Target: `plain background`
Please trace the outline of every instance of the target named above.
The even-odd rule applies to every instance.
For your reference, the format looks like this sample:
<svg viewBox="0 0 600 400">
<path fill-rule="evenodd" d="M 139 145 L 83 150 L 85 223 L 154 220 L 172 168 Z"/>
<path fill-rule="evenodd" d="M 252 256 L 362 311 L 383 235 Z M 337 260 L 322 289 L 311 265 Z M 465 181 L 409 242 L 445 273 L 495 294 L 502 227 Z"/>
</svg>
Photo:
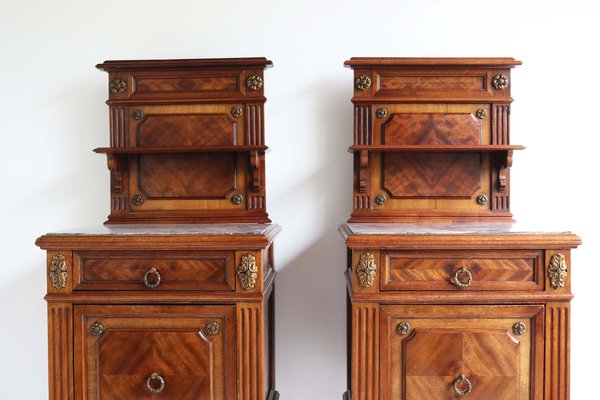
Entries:
<svg viewBox="0 0 600 400">
<path fill-rule="evenodd" d="M 346 386 L 344 245 L 336 229 L 351 213 L 351 156 L 346 150 L 352 140 L 352 72 L 341 65 L 350 56 L 513 56 L 525 64 L 513 71 L 512 143 L 525 145 L 528 149 L 515 155 L 512 171 L 512 210 L 517 220 L 532 222 L 532 226 L 569 228 L 583 237 L 585 244 L 573 253 L 573 266 L 572 359 L 572 399 L 583 400 L 597 396 L 597 362 L 600 358 L 596 329 L 599 283 L 595 250 L 598 246 L 598 164 L 599 24 L 594 1 L 566 1 L 324 1 L 164 1 L 0 0 L 1 225 L 0 280 L 0 400 L 34 400 L 47 398 L 47 350 L 45 294 L 46 280 L 44 253 L 32 244 L 37 237 L 49 231 L 100 224 L 109 212 L 109 178 L 105 157 L 91 153 L 92 148 L 108 145 L 107 75 L 93 66 L 106 59 L 181 58 L 267 56 L 276 66 L 266 71 L 266 138 L 271 151 L 267 156 L 268 208 L 272 219 L 285 229 L 277 239 L 277 387 L 284 400 L 338 400 Z"/>
</svg>

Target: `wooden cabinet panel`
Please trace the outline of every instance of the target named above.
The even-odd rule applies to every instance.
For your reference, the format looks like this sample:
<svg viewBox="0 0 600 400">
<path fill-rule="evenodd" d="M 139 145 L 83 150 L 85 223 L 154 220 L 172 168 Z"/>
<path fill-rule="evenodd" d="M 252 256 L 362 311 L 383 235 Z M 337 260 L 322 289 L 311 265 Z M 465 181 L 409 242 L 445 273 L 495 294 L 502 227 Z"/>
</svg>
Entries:
<svg viewBox="0 0 600 400">
<path fill-rule="evenodd" d="M 264 58 L 239 59 L 108 61 L 96 67 L 109 72 L 110 147 L 95 149 L 99 153 L 106 153 L 111 174 L 111 212 L 108 223 L 129 223 L 270 222 L 266 210 L 264 118 L 263 69 L 273 64 Z"/>
<path fill-rule="evenodd" d="M 142 196 L 144 202 L 132 205 L 132 212 L 146 213 L 150 211 L 161 211 L 193 209 L 215 209 L 240 211 L 245 209 L 244 204 L 234 204 L 230 198 L 236 194 L 247 197 L 246 188 L 247 176 L 245 170 L 249 161 L 246 154 L 188 153 L 190 154 L 142 154 L 129 157 L 129 193 Z M 147 148 L 194 148 L 210 146 L 231 146 L 245 143 L 244 119 L 232 115 L 231 110 L 240 106 L 233 104 L 215 104 L 217 105 L 137 106 L 129 107 L 129 112 L 132 116 L 129 125 L 128 142 L 132 147 Z"/>
<path fill-rule="evenodd" d="M 160 398 L 178 400 L 184 399 L 213 400 L 234 399 L 235 390 L 236 364 L 235 343 L 235 306 L 75 306 L 75 358 L 81 362 L 75 366 L 77 398 L 111 400 Z"/>
<path fill-rule="evenodd" d="M 157 252 L 141 251 L 81 251 L 76 253 L 74 266 L 75 282 L 74 290 L 147 290 L 155 291 L 168 290 L 215 290 L 234 291 L 236 286 L 235 279 L 235 255 L 233 251 L 161 251 Z"/>
<path fill-rule="evenodd" d="M 215 104 L 211 105 L 201 105 L 153 106 L 145 105 L 127 107 L 131 116 L 129 126 L 129 141 L 132 146 L 149 147 L 182 147 L 221 146 L 245 144 L 245 128 L 244 119 L 237 116 L 232 115 L 232 110 L 242 106 L 239 104 Z"/>
<path fill-rule="evenodd" d="M 490 154 L 474 153 L 442 153 L 422 152 L 416 153 L 384 152 L 371 154 L 371 197 L 385 196 L 386 200 L 384 204 L 372 203 L 371 212 L 385 214 L 399 211 L 405 213 L 432 212 L 469 212 L 482 213 L 491 211 L 490 203 L 483 205 L 477 203 L 476 198 L 483 195 L 490 199 L 491 193 L 489 174 L 492 167 Z M 491 129 L 489 118 L 482 119 L 475 116 L 482 110 L 486 115 L 490 115 L 490 104 L 376 104 L 372 106 L 374 114 L 374 143 L 388 146 L 401 145 L 419 146 L 460 145 L 490 145 Z M 377 118 L 377 110 L 386 110 L 386 115 L 382 118 Z"/>
<path fill-rule="evenodd" d="M 381 328 L 381 399 L 427 400 L 446 400 L 463 396 L 468 392 L 468 399 L 487 400 L 509 400 L 542 399 L 542 388 L 535 376 L 535 371 L 543 369 L 544 349 L 543 333 L 544 321 L 543 306 L 382 306 L 380 314 Z"/>
<path fill-rule="evenodd" d="M 426 220 L 474 220 L 487 218 L 497 220 L 511 220 L 509 205 L 509 173 L 513 150 L 524 148 L 509 143 L 510 70 L 521 62 L 508 58 L 482 58 L 476 59 L 454 58 L 353 58 L 344 64 L 354 69 L 354 143 L 350 149 L 354 154 L 354 209 L 349 222 L 410 222 Z"/>
<path fill-rule="evenodd" d="M 527 290 L 544 290 L 543 260 L 544 256 L 542 251 L 505 250 L 487 251 L 463 250 L 449 250 L 445 251 L 384 251 L 381 255 L 382 270 L 381 279 L 381 290 L 508 290 L 512 291 Z"/>
<path fill-rule="evenodd" d="M 569 400 L 570 251 L 582 242 L 571 232 L 541 232 L 514 225 L 510 208 L 510 172 L 514 151 L 525 147 L 510 143 L 511 70 L 522 63 L 512 58 L 426 58 L 356 57 L 344 63 L 353 70 L 354 140 L 348 151 L 353 152 L 353 211 L 348 223 L 339 227 L 348 247 L 347 285 L 349 297 L 348 389 L 343 400 L 451 400 L 459 398 L 482 400 Z"/>
</svg>

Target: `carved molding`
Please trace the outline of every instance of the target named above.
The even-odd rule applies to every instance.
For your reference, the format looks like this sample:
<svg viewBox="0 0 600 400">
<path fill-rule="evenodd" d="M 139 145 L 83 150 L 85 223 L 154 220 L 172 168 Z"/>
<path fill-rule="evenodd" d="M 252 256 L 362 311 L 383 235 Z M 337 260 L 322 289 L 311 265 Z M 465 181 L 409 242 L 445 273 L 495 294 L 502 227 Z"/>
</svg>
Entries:
<svg viewBox="0 0 600 400">
<path fill-rule="evenodd" d="M 360 255 L 359 262 L 357 268 L 357 275 L 360 286 L 367 288 L 372 287 L 375 282 L 377 267 L 375 262 L 375 258 L 373 254 L 369 252 L 365 252 Z"/>
<path fill-rule="evenodd" d="M 64 303 L 48 303 L 48 358 L 53 361 L 49 364 L 48 375 L 49 391 L 48 400 L 74 400 L 73 391 L 73 327 L 72 304 Z"/>
<path fill-rule="evenodd" d="M 263 315 L 260 304 L 244 303 L 239 303 L 236 307 L 237 311 L 237 332 L 238 336 L 237 353 L 237 381 L 238 395 L 237 400 L 255 400 L 264 398 L 264 378 L 262 373 L 260 373 L 265 350 L 263 346 L 264 334 L 262 327 Z"/>
<path fill-rule="evenodd" d="M 354 110 L 354 144 L 359 145 L 368 145 L 372 144 L 373 140 L 372 121 L 371 110 L 371 106 L 355 105 Z"/>
<path fill-rule="evenodd" d="M 264 142 L 264 113 L 262 105 L 258 104 L 248 104 L 246 107 L 245 117 L 246 115 L 246 144 L 251 145 L 262 145 Z"/>
<path fill-rule="evenodd" d="M 255 288 L 258 276 L 258 267 L 256 263 L 256 257 L 251 254 L 246 254 L 241 257 L 241 261 L 237 271 L 239 280 L 241 287 L 245 290 L 251 290 Z"/>
<path fill-rule="evenodd" d="M 548 273 L 550 280 L 550 284 L 553 289 L 563 288 L 568 274 L 568 269 L 564 255 L 560 253 L 556 253 L 551 257 L 549 266 L 548 267 Z"/>
<path fill-rule="evenodd" d="M 68 267 L 66 259 L 63 254 L 59 254 L 53 256 L 50 262 L 49 269 L 49 278 L 51 281 L 51 285 L 56 289 L 61 289 L 65 287 L 67 283 L 68 275 Z"/>
<path fill-rule="evenodd" d="M 379 381 L 380 377 L 379 370 L 380 361 L 379 342 L 379 304 L 365 303 L 353 306 L 352 327 L 353 331 L 352 360 L 352 365 L 356 368 L 352 371 L 351 384 L 352 390 L 356 398 L 362 400 L 376 400 L 380 398 L 379 393 Z"/>
<path fill-rule="evenodd" d="M 357 195 L 359 196 L 355 196 L 354 207 L 354 209 L 370 209 L 370 196 L 368 195 Z"/>
</svg>

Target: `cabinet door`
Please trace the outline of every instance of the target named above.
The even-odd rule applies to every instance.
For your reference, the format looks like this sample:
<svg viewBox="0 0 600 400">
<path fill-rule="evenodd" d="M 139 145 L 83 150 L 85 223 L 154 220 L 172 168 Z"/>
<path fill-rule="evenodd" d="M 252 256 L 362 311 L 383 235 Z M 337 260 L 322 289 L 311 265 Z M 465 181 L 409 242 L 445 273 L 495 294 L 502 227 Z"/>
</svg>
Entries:
<svg viewBox="0 0 600 400">
<path fill-rule="evenodd" d="M 75 306 L 75 363 L 76 395 L 78 399 L 124 400 L 129 399 L 215 400 L 234 399 L 236 376 L 235 327 L 235 306 Z"/>
<path fill-rule="evenodd" d="M 490 214 L 491 203 L 479 204 L 476 199 L 482 195 L 490 199 L 492 194 L 491 181 L 492 157 L 486 153 L 420 152 L 415 153 L 397 152 L 371 153 L 371 199 L 379 195 L 385 196 L 386 200 L 382 205 L 372 200 L 372 212 L 383 215 L 392 214 L 414 215 L 449 213 L 453 214 L 462 213 L 481 215 Z M 491 144 L 491 129 L 490 118 L 477 118 L 480 112 L 490 116 L 490 104 L 375 104 L 372 108 L 387 110 L 383 118 L 374 117 L 373 143 L 378 145 L 401 146 L 478 145 Z"/>
<path fill-rule="evenodd" d="M 461 398 L 472 400 L 517 400 L 542 399 L 542 374 L 538 373 L 543 370 L 543 306 L 383 306 L 381 310 L 381 399 L 424 400 L 447 400 Z"/>
<path fill-rule="evenodd" d="M 179 211 L 184 213 L 189 209 L 200 209 L 219 210 L 232 213 L 245 211 L 244 203 L 233 202 L 232 197 L 236 195 L 247 197 L 246 189 L 247 179 L 246 173 L 249 163 L 247 154 L 241 153 L 175 153 L 173 154 L 146 154 L 129 158 L 129 189 L 131 196 L 139 195 L 144 200 L 132 203 L 131 211 L 142 213 L 150 211 Z M 234 104 L 219 104 L 215 105 L 186 105 L 129 107 L 129 113 L 134 116 L 137 112 L 141 113 L 139 119 L 130 118 L 128 137 L 129 146 L 144 148 L 199 148 L 211 146 L 228 146 L 249 144 L 245 134 L 244 118 L 232 116 L 231 111 L 241 106 Z"/>
</svg>

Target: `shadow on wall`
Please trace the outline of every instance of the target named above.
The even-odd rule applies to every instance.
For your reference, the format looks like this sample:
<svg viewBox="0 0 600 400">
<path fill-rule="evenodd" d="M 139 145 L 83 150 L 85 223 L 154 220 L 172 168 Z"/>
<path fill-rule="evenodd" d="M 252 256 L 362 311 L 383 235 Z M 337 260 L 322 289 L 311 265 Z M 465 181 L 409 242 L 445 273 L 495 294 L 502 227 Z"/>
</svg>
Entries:
<svg viewBox="0 0 600 400">
<path fill-rule="evenodd" d="M 340 224 L 348 219 L 351 211 L 352 156 L 346 151 L 352 140 L 352 106 L 349 100 L 351 95 L 346 81 L 342 80 L 338 86 L 331 88 L 332 80 L 318 82 L 314 90 L 319 92 L 315 109 L 318 113 L 315 123 L 319 131 L 315 133 L 320 140 L 315 151 L 325 161 L 320 169 L 296 186 L 307 202 L 314 204 L 314 214 L 295 220 L 311 226 L 303 227 L 303 231 L 314 232 L 314 239 L 308 247 L 302 250 L 296 258 L 284 265 L 278 265 L 279 273 L 276 283 L 276 335 L 278 387 L 283 397 L 292 399 L 309 398 L 317 400 L 323 399 L 340 398 L 346 387 L 346 303 L 344 271 L 346 254 L 343 240 L 337 229 Z M 289 234 L 288 239 L 293 241 L 295 227 L 286 225 L 284 220 L 280 222 Z"/>
</svg>

